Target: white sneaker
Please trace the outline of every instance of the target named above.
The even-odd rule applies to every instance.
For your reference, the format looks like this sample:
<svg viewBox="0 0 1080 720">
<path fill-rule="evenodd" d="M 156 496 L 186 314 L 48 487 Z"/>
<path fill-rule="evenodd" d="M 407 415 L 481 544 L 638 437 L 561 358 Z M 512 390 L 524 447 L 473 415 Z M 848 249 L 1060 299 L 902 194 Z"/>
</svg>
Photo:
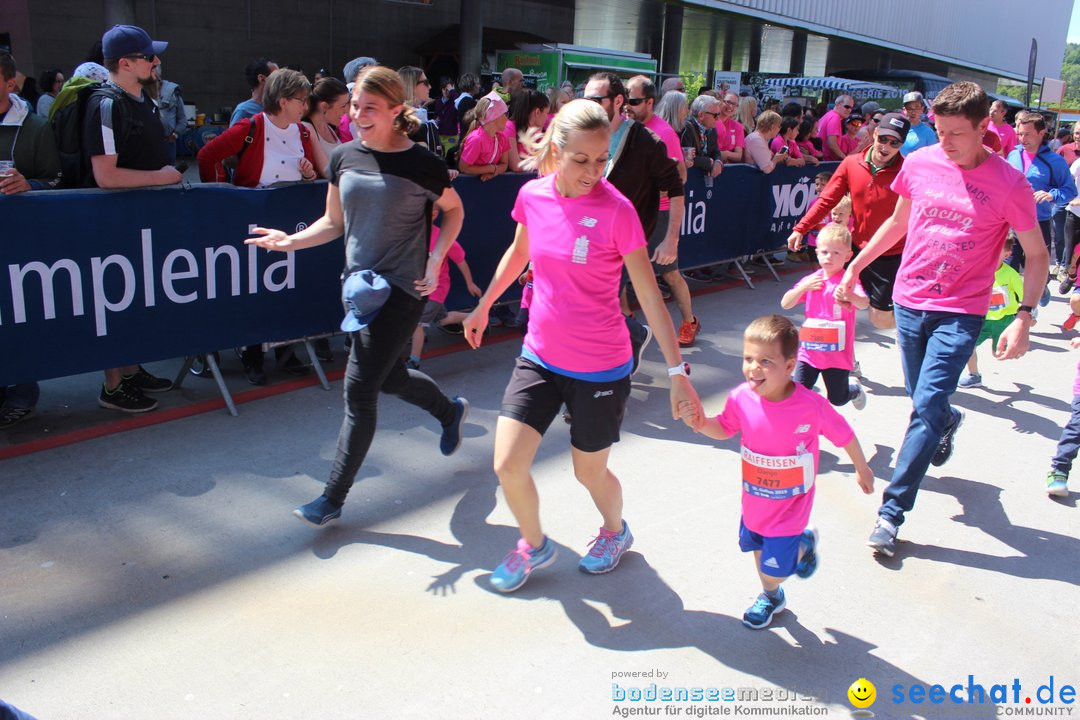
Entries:
<svg viewBox="0 0 1080 720">
<path fill-rule="evenodd" d="M 861 411 L 866 407 L 867 399 L 867 394 L 860 384 L 855 379 L 849 380 L 850 396 L 850 402 L 855 409 Z"/>
<path fill-rule="evenodd" d="M 851 376 L 858 378 L 862 378 L 861 368 L 859 360 L 855 360 L 851 372 Z"/>
</svg>

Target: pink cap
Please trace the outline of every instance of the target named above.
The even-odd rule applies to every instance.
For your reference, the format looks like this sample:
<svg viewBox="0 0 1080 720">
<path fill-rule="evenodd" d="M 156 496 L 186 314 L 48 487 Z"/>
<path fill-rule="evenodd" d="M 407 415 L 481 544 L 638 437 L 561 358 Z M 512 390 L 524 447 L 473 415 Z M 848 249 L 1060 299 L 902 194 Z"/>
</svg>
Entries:
<svg viewBox="0 0 1080 720">
<path fill-rule="evenodd" d="M 485 125 L 493 121 L 502 116 L 507 114 L 508 108 L 505 102 L 496 92 L 493 91 L 483 97 L 492 101 L 482 119 L 482 124 Z"/>
</svg>

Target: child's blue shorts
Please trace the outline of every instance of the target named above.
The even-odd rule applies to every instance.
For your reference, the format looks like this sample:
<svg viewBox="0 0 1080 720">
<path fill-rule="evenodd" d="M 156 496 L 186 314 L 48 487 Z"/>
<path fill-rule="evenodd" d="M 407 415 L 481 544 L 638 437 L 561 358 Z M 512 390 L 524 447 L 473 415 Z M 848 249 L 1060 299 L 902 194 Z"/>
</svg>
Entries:
<svg viewBox="0 0 1080 720">
<path fill-rule="evenodd" d="M 771 537 L 767 537 L 748 530 L 740 519 L 739 538 L 740 549 L 744 552 L 761 551 L 759 570 L 770 577 L 785 578 L 795 573 L 799 558 L 800 543 L 802 535 Z"/>
</svg>

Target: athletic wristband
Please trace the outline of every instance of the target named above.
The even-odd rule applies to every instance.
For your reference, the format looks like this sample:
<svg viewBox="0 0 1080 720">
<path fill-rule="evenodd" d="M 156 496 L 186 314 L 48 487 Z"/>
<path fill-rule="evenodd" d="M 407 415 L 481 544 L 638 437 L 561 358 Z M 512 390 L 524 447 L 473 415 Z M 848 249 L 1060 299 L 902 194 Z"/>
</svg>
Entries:
<svg viewBox="0 0 1080 720">
<path fill-rule="evenodd" d="M 679 376 L 690 377 L 690 365 L 686 361 L 676 366 L 668 368 L 667 372 L 669 377 Z"/>
<path fill-rule="evenodd" d="M 1026 312 L 1032 314 L 1034 309 L 1033 306 L 1027 305 L 1019 305 L 1017 312 Z"/>
</svg>

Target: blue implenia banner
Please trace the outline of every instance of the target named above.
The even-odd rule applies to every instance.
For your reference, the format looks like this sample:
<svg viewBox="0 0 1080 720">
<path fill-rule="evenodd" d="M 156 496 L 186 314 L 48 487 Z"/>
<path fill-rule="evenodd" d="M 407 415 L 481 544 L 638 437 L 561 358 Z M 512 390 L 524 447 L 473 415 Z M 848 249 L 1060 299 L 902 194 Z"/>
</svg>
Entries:
<svg viewBox="0 0 1080 720">
<path fill-rule="evenodd" d="M 32 192 L 0 199 L 0 383 L 5 385 L 328 332 L 337 329 L 343 314 L 339 291 L 345 255 L 342 240 L 296 253 L 271 252 L 243 245 L 254 225 L 294 231 L 317 219 L 324 211 L 326 188 L 322 182 L 263 189 L 245 189 L 219 184 L 120 191 L 85 190 Z M 695 267 L 780 246 L 815 195 L 812 178 L 820 168 L 779 168 L 768 176 L 749 166 L 728 166 L 709 188 L 700 173 L 690 171 L 679 256 L 683 267 Z M 477 284 L 485 287 L 515 232 L 510 212 L 519 189 L 532 176 L 508 174 L 487 182 L 464 176 L 454 182 L 467 212 L 460 240 Z M 448 308 L 463 308 L 475 303 L 453 268 Z"/>
</svg>

